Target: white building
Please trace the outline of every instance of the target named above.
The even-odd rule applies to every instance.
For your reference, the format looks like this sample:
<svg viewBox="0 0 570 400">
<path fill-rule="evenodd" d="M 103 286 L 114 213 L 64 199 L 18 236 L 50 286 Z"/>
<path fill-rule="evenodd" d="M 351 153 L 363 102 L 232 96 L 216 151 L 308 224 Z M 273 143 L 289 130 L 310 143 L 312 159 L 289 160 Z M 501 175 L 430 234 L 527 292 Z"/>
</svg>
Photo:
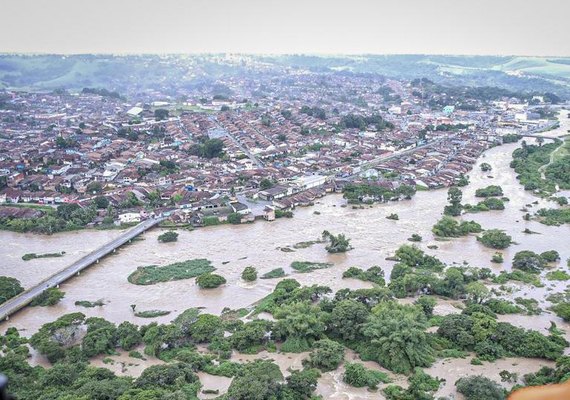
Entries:
<svg viewBox="0 0 570 400">
<path fill-rule="evenodd" d="M 297 179 L 292 183 L 302 190 L 304 190 L 319 186 L 320 186 L 326 183 L 327 177 L 319 175 L 308 175 L 310 176 L 305 176 Z"/>
<path fill-rule="evenodd" d="M 131 212 L 128 212 L 120 214 L 119 215 L 118 217 L 121 224 L 125 224 L 139 222 L 141 221 L 141 218 L 140 213 Z"/>
</svg>

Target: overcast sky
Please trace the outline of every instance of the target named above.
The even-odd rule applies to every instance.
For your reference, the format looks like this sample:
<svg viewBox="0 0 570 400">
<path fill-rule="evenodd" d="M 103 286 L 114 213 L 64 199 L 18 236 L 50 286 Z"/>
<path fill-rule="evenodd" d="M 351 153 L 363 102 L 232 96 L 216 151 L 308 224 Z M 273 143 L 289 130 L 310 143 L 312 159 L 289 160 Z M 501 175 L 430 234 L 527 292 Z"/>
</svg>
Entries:
<svg viewBox="0 0 570 400">
<path fill-rule="evenodd" d="M 421 53 L 444 54 L 570 55 L 570 0 L 266 0 L 0 0 L 0 52 L 85 53 L 201 53 L 206 52 L 356 54 L 361 53 L 397 54 Z"/>
</svg>

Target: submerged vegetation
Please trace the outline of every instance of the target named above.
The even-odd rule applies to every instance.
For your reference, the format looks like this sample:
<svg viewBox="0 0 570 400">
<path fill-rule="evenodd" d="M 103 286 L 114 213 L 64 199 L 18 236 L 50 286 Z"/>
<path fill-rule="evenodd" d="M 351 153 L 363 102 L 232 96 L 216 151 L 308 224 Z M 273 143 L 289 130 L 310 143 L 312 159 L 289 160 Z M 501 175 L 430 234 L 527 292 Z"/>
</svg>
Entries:
<svg viewBox="0 0 570 400">
<path fill-rule="evenodd" d="M 384 272 L 381 268 L 377 266 L 373 266 L 366 270 L 361 269 L 356 267 L 351 267 L 344 272 L 342 276 L 344 278 L 352 278 L 371 282 L 381 286 L 385 286 Z"/>
<path fill-rule="evenodd" d="M 172 231 L 168 231 L 158 236 L 158 238 L 157 238 L 159 242 L 167 243 L 168 242 L 174 242 L 178 240 L 179 233 Z"/>
<path fill-rule="evenodd" d="M 52 306 L 56 304 L 65 296 L 65 292 L 63 292 L 57 288 L 49 288 L 44 291 L 31 302 L 29 306 L 41 306 L 43 307 L 48 306 Z"/>
<path fill-rule="evenodd" d="M 311 272 L 315 270 L 320 269 L 329 268 L 333 266 L 333 264 L 331 263 L 312 262 L 306 261 L 295 261 L 291 263 L 291 268 L 298 272 L 305 273 Z"/>
<path fill-rule="evenodd" d="M 570 208 L 550 209 L 546 209 L 542 208 L 536 213 L 538 221 L 546 225 L 553 226 L 559 226 L 565 224 L 570 224 Z"/>
<path fill-rule="evenodd" d="M 271 279 L 283 277 L 286 275 L 283 269 L 284 268 L 276 268 L 266 273 L 261 276 L 261 279 Z"/>
<path fill-rule="evenodd" d="M 346 238 L 344 234 L 333 235 L 328 231 L 326 230 L 322 232 L 322 236 L 323 240 L 327 242 L 326 249 L 329 253 L 338 253 L 345 252 L 351 249 L 350 243 L 350 239 Z"/>
<path fill-rule="evenodd" d="M 557 329 L 547 335 L 499 321 L 496 314 L 536 314 L 541 312 L 538 301 L 517 297 L 514 302 L 499 297 L 486 286 L 486 282 L 505 282 L 509 279 L 540 283 L 538 272 L 561 257 L 555 250 L 539 254 L 528 251 L 517 252 L 513 260 L 513 272 L 494 275 L 490 269 L 461 266 L 446 266 L 442 261 L 413 245 L 406 244 L 397 249 L 389 285 L 384 281 L 384 270 L 376 265 L 366 270 L 352 266 L 343 273 L 343 278 L 355 278 L 375 283 L 371 289 L 341 289 L 334 293 L 329 287 L 321 285 L 303 286 L 294 279 L 282 279 L 271 293 L 257 303 L 254 310 L 224 310 L 220 316 L 205 314 L 194 308 L 182 312 L 171 323 L 161 324 L 154 322 L 140 327 L 127 321 L 118 325 L 100 318 L 88 318 L 81 313 L 67 314 L 41 328 L 29 341 L 30 345 L 53 364 L 53 368 L 30 367 L 26 360 L 28 349 L 16 330 L 8 330 L 2 344 L 0 366 L 11 378 L 13 391 L 21 397 L 35 396 L 48 389 L 59 396 L 93 398 L 94 393 L 116 399 L 173 398 L 180 395 L 195 398 L 200 389 L 199 372 L 232 378 L 228 391 L 222 398 L 249 399 L 308 399 L 314 396 L 319 376 L 324 372 L 336 370 L 344 362 L 343 381 L 352 386 L 380 390 L 387 399 L 432 399 L 441 382 L 423 371 L 441 357 L 463 357 L 470 352 L 475 354 L 474 364 L 511 356 L 561 360 L 568 343 Z M 150 357 L 161 359 L 165 364 L 147 367 L 137 379 L 117 377 L 113 372 L 89 366 L 87 360 L 99 356 L 111 356 L 121 351 L 131 352 L 137 358 Z M 286 380 L 277 365 L 267 360 L 240 363 L 229 360 L 233 351 L 255 355 L 262 351 L 290 353 L 310 352 L 303 360 L 302 369 L 294 370 Z M 467 398 L 479 398 L 481 393 L 505 394 L 494 382 L 473 377 L 464 377 L 457 382 L 457 390 Z M 392 384 L 386 373 L 371 369 L 358 362 L 345 362 L 346 348 L 356 352 L 362 361 L 372 361 L 394 373 L 409 375 L 407 388 Z M 463 301 L 462 311 L 442 316 L 433 314 L 438 301 L 436 296 Z M 201 288 L 217 287 L 225 282 L 225 278 L 210 272 L 198 274 L 196 281 Z M 178 263 L 175 271 L 188 274 L 204 268 L 213 269 L 207 260 L 192 260 L 190 264 Z M 300 273 L 329 267 L 333 264 L 296 261 L 290 267 Z M 552 310 L 563 318 L 570 319 L 570 303 L 562 300 Z M 169 311 L 149 310 L 134 313 L 138 318 L 152 318 L 167 315 Z M 242 274 L 243 280 L 256 280 L 257 274 L 255 267 L 246 267 Z M 270 313 L 272 319 L 252 319 L 261 312 Z M 416 301 L 403 304 L 395 299 L 410 296 Z M 283 276 L 284 270 L 280 268 L 264 275 Z M 450 217 L 444 217 L 449 224 L 458 229 L 459 223 Z M 157 281 L 164 281 L 165 271 L 151 277 Z M 204 350 L 197 351 L 196 345 L 202 345 Z"/>
<path fill-rule="evenodd" d="M 247 266 L 242 272 L 241 277 L 244 281 L 251 282 L 256 280 L 258 275 L 256 268 L 252 266 Z"/>
<path fill-rule="evenodd" d="M 170 311 L 160 310 L 147 310 L 143 311 L 135 312 L 135 316 L 137 317 L 144 318 L 153 318 L 170 314 Z"/>
<path fill-rule="evenodd" d="M 483 245 L 490 248 L 499 249 L 504 249 L 508 247 L 512 242 L 512 237 L 504 232 L 500 230 L 496 229 L 492 229 L 484 232 L 478 239 Z"/>
<path fill-rule="evenodd" d="M 161 282 L 165 282 L 192 278 L 206 273 L 213 272 L 215 269 L 207 259 L 194 259 L 162 266 L 158 266 L 154 265 L 139 267 L 128 278 L 128 282 L 139 285 L 149 285 Z"/>
<path fill-rule="evenodd" d="M 443 237 L 458 237 L 467 235 L 471 233 L 479 233 L 483 231 L 482 226 L 474 221 L 463 221 L 459 222 L 453 218 L 445 215 L 433 226 L 432 231 L 436 236 Z"/>
<path fill-rule="evenodd" d="M 100 307 L 105 305 L 104 301 L 100 299 L 101 300 L 91 301 L 84 300 L 76 301 L 74 304 L 77 306 L 88 308 Z"/>
<path fill-rule="evenodd" d="M 65 255 L 65 252 L 61 251 L 63 252 L 53 253 L 46 253 L 42 254 L 30 253 L 25 254 L 22 256 L 22 260 L 27 261 L 34 259 L 45 258 L 54 258 L 61 257 Z"/>
<path fill-rule="evenodd" d="M 211 289 L 216 288 L 226 283 L 226 279 L 219 275 L 211 273 L 200 274 L 196 279 L 196 284 L 202 289 Z"/>
</svg>

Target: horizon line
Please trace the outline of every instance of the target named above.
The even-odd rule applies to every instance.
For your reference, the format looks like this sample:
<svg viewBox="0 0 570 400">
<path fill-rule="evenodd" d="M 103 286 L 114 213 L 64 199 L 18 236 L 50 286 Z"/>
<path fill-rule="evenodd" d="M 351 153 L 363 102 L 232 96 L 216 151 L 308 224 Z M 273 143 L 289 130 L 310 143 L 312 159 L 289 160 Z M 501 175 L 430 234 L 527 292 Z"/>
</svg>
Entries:
<svg viewBox="0 0 570 400">
<path fill-rule="evenodd" d="M 227 55 L 254 56 L 305 56 L 328 57 L 351 57 L 374 56 L 436 56 L 459 57 L 522 57 L 545 58 L 570 58 L 570 55 L 543 55 L 521 54 L 500 54 L 482 53 L 478 54 L 460 53 L 376 53 L 372 52 L 356 53 L 339 53 L 317 52 L 280 52 L 270 53 L 242 52 L 138 52 L 71 52 L 67 53 L 47 52 L 26 52 L 0 51 L 0 56 L 86 56 L 90 55 L 95 56 L 204 56 Z"/>
</svg>

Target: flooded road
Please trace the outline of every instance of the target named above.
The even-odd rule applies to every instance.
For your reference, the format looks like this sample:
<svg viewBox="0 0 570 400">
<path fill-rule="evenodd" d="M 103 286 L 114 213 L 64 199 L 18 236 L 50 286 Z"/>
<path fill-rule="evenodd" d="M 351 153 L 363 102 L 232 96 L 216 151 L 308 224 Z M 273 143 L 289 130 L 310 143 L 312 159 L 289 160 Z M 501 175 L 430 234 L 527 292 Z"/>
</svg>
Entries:
<svg viewBox="0 0 570 400">
<path fill-rule="evenodd" d="M 495 251 L 484 247 L 472 236 L 446 241 L 436 240 L 430 229 L 441 216 L 446 203 L 447 189 L 419 193 L 410 201 L 395 202 L 356 209 L 346 205 L 341 195 L 327 195 L 313 207 L 296 209 L 294 218 L 236 226 L 226 225 L 193 230 L 178 230 L 179 240 L 173 243 L 159 243 L 156 237 L 162 232 L 156 228 L 142 235 L 143 240 L 124 247 L 61 286 L 66 295 L 58 305 L 51 307 L 27 307 L 0 326 L 2 332 L 10 325 L 22 330 L 27 337 L 37 331 L 40 326 L 66 313 L 80 311 L 89 316 L 98 316 L 117 323 L 127 320 L 139 324 L 146 324 L 152 321 L 169 322 L 179 313 L 190 307 L 203 307 L 205 312 L 219 314 L 225 306 L 234 309 L 249 306 L 271 292 L 278 280 L 259 280 L 249 284 L 240 279 L 244 267 L 255 266 L 261 274 L 281 266 L 289 275 L 305 285 L 317 284 L 329 286 L 333 289 L 370 287 L 369 283 L 351 279 L 342 280 L 342 273 L 350 266 L 365 268 L 378 264 L 388 277 L 393 263 L 385 260 L 415 232 L 424 238 L 418 247 L 448 263 L 466 263 L 478 267 L 490 267 L 495 273 L 511 267 L 511 260 L 516 251 L 531 250 L 539 253 L 551 249 L 559 251 L 562 261 L 554 267 L 568 271 L 566 261 L 570 256 L 570 226 L 550 227 L 534 221 L 524 221 L 522 208 L 527 207 L 530 214 L 543 207 L 556 208 L 555 202 L 539 199 L 522 189 L 509 166 L 512 151 L 520 144 L 510 144 L 490 149 L 480 158 L 469 176 L 471 184 L 463 189 L 463 203 L 476 204 L 475 190 L 492 184 L 502 186 L 505 196 L 510 199 L 505 210 L 463 215 L 462 219 L 475 220 L 486 229 L 502 229 L 512 236 L 516 244 L 503 251 L 505 263 L 493 265 L 490 261 Z M 7 244 L 0 249 L 0 275 L 15 276 L 27 288 L 120 234 L 120 231 L 80 231 L 47 236 L 0 232 L 0 240 Z M 217 289 L 200 290 L 192 279 L 141 286 L 130 284 L 126 277 L 139 266 L 155 264 L 160 265 L 195 258 L 205 258 L 211 260 L 218 273 L 227 279 L 227 284 Z M 536 370 L 547 363 L 538 360 L 516 359 L 499 360 L 491 369 L 486 366 L 471 366 L 468 358 L 439 361 L 425 372 L 447 379 L 447 385 L 437 394 L 442 396 L 451 393 L 455 380 L 467 373 L 487 373 L 496 380 L 502 368 L 523 373 Z M 355 399 L 382 398 L 380 394 L 348 387 L 342 383 L 342 369 L 322 375 L 318 392 L 328 399 Z M 318 239 L 323 230 L 347 234 L 354 249 L 344 254 L 328 254 L 322 243 L 288 252 L 280 250 L 300 242 Z M 570 333 L 570 327 L 554 315 L 546 313 L 536 317 L 512 316 L 501 318 L 519 326 L 545 331 L 551 320 Z M 536 298 L 544 309 L 549 305 L 544 299 L 548 294 L 565 290 L 566 283 L 549 283 L 543 289 L 514 284 L 519 290 L 511 295 Z M 290 264 L 294 261 L 331 262 L 333 267 L 304 274 L 292 272 Z M 137 311 L 156 309 L 171 311 L 169 315 L 151 319 L 137 318 L 131 310 L 130 304 L 136 304 Z M 300 367 L 301 358 L 296 355 L 271 354 L 286 372 L 286 366 Z M 44 253 L 66 251 L 65 257 L 22 261 L 21 256 L 26 253 Z M 126 369 L 136 374 L 152 361 L 130 359 L 117 361 L 114 365 L 139 364 Z M 225 391 L 230 382 L 218 377 L 204 377 L 209 384 L 205 387 Z M 78 300 L 100 300 L 106 303 L 103 307 L 84 308 L 73 305 Z M 458 311 L 452 304 L 440 301 L 440 314 Z M 492 165 L 492 172 L 482 172 L 479 167 L 483 161 Z M 385 219 L 391 212 L 399 215 L 399 221 Z M 539 233 L 531 235 L 523 233 L 526 228 Z M 428 245 L 438 245 L 438 250 L 428 250 Z M 261 358 L 257 355 L 242 357 Z"/>
</svg>

